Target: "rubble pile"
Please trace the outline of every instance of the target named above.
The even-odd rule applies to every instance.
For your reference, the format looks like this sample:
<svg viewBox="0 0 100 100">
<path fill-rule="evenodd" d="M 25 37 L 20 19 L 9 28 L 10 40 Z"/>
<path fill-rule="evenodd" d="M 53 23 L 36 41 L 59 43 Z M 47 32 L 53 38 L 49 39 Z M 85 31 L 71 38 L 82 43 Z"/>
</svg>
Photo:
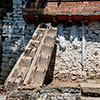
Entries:
<svg viewBox="0 0 100 100">
<path fill-rule="evenodd" d="M 68 80 L 68 79 L 67 75 L 68 76 L 70 73 L 73 81 L 73 75 L 75 80 L 78 77 L 82 78 L 86 77 L 95 76 L 100 76 L 100 22 L 92 22 L 90 23 L 86 26 L 85 27 L 85 35 L 86 43 L 85 54 L 86 58 L 85 61 L 85 66 L 82 66 L 82 40 L 81 42 L 82 38 L 82 27 L 78 27 L 78 35 L 80 39 L 79 44 L 80 42 L 80 46 L 79 48 L 75 48 L 72 43 L 71 43 L 69 39 L 70 39 L 70 29 L 71 31 L 70 27 L 64 28 L 64 31 L 65 35 L 64 33 L 66 40 L 66 49 L 63 53 L 60 49 L 59 51 L 59 47 L 58 43 L 57 46 L 56 61 L 55 68 L 54 77 L 59 79 L 62 80 L 64 79 L 64 81 Z M 62 76 L 64 77 L 61 77 Z"/>
<path fill-rule="evenodd" d="M 28 99 L 31 100 L 78 100 L 80 97 L 81 93 L 80 88 L 72 87 L 58 87 L 54 88 L 43 89 L 33 90 L 29 91 L 31 90 L 26 90 L 20 91 L 22 90 L 18 91 L 13 91 L 8 98 L 8 100 L 14 100 L 12 99 L 16 100 L 14 99 L 22 100 L 24 98 L 28 100 Z"/>
</svg>

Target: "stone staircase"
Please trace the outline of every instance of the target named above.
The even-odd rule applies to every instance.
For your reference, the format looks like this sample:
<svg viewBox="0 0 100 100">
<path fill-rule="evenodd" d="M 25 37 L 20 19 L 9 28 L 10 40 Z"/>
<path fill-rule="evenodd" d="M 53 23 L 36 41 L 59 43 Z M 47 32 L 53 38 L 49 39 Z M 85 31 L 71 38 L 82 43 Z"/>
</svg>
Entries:
<svg viewBox="0 0 100 100">
<path fill-rule="evenodd" d="M 24 51 L 21 55 L 18 60 L 8 77 L 5 82 L 5 86 L 6 90 L 11 90 L 15 89 L 19 86 L 24 86 L 22 85 L 35 87 L 42 86 L 45 79 L 46 72 L 48 69 L 49 64 L 53 50 L 56 38 L 57 32 L 57 28 L 52 27 L 50 23 L 48 24 L 40 24 L 37 28 L 35 32 L 32 37 L 32 38 L 29 42 Z"/>
</svg>

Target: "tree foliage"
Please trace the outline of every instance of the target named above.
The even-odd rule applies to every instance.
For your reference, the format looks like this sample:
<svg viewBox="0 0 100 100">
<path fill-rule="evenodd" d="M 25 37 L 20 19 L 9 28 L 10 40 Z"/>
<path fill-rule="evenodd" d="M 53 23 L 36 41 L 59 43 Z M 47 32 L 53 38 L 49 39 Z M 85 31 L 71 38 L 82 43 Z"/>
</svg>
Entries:
<svg viewBox="0 0 100 100">
<path fill-rule="evenodd" d="M 2 7 L 7 9 L 7 11 L 12 11 L 12 1 L 14 0 L 0 0 L 0 8 L 2 8 Z"/>
</svg>

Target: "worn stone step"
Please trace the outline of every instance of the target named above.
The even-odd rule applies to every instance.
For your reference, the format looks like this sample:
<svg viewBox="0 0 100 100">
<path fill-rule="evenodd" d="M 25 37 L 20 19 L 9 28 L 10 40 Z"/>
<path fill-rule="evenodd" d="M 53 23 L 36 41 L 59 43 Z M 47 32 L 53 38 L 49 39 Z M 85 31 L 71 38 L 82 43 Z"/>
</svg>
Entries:
<svg viewBox="0 0 100 100">
<path fill-rule="evenodd" d="M 49 58 L 48 55 L 39 55 L 39 57 L 37 59 L 36 66 L 43 68 L 46 70 L 48 69 L 49 62 Z"/>
<path fill-rule="evenodd" d="M 23 58 L 21 63 L 23 64 L 20 64 L 24 67 L 29 67 L 30 66 L 33 59 L 32 57 L 25 57 L 24 60 Z"/>
<path fill-rule="evenodd" d="M 33 49 L 32 49 L 29 55 L 34 58 L 34 56 L 36 52 L 37 49 L 35 48 Z"/>
<path fill-rule="evenodd" d="M 38 48 L 40 41 L 34 40 L 36 41 L 33 41 L 34 46 L 37 48 Z"/>
<path fill-rule="evenodd" d="M 82 92 L 85 93 L 93 93 L 100 94 L 100 84 L 95 84 L 85 83 L 81 83 L 80 85 L 82 89 Z"/>
<path fill-rule="evenodd" d="M 53 45 L 55 41 L 55 39 L 51 37 L 47 36 L 45 40 L 45 45 L 52 46 L 53 46 Z"/>
<path fill-rule="evenodd" d="M 50 56 L 53 48 L 49 47 L 51 46 L 43 45 L 41 49 L 41 53 L 40 51 L 41 54 Z"/>
<path fill-rule="evenodd" d="M 37 38 L 38 41 L 42 41 L 41 40 L 43 36 L 43 34 L 40 34 Z"/>
<path fill-rule="evenodd" d="M 96 97 L 85 97 L 82 96 L 81 95 L 80 100 L 100 100 L 100 98 Z"/>
<path fill-rule="evenodd" d="M 36 70 L 35 72 L 34 70 L 34 77 L 33 82 L 30 83 L 32 83 L 34 87 L 41 86 L 42 86 L 45 78 L 46 70 L 44 68 L 40 67 L 39 66 Z"/>
<path fill-rule="evenodd" d="M 2 95 L 0 96 L 0 100 L 6 100 L 8 98 L 6 96 Z"/>
</svg>

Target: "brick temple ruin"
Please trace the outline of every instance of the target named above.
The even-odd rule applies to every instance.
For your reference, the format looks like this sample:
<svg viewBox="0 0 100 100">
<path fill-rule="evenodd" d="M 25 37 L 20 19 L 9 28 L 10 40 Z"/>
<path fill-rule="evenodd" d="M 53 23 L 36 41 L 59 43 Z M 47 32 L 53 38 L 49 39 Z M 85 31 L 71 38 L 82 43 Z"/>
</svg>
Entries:
<svg viewBox="0 0 100 100">
<path fill-rule="evenodd" d="M 54 79 L 64 82 L 71 81 L 69 82 L 77 81 L 81 79 L 85 79 L 91 77 L 96 77 L 96 78 L 100 77 L 100 25 L 99 16 L 100 10 L 97 8 L 100 7 L 100 1 L 96 1 L 96 3 L 86 0 L 88 1 L 80 2 L 82 1 L 76 2 L 74 0 L 72 4 L 72 2 L 68 2 L 69 7 L 70 9 L 65 8 L 70 11 L 68 12 L 58 12 L 60 15 L 65 13 L 68 14 L 68 17 L 64 17 L 63 21 L 60 19 L 63 17 L 58 16 L 58 20 L 56 20 L 55 16 L 51 17 L 54 22 L 58 21 L 59 19 L 60 26 L 58 23 L 57 27 L 50 26 L 52 31 L 51 30 L 51 35 L 53 30 L 54 34 L 51 36 L 46 36 L 48 37 L 47 42 L 43 42 L 41 47 L 42 38 L 43 34 L 49 33 L 46 29 L 43 29 L 46 27 L 39 27 L 39 26 L 34 23 L 34 19 L 32 16 L 32 21 L 31 19 L 30 23 L 25 23 L 29 20 L 24 21 L 26 16 L 25 15 L 23 19 L 23 10 L 24 0 L 13 0 L 13 10 L 12 12 L 8 12 L 1 18 L 0 16 L 0 29 L 1 27 L 0 34 L 0 69 L 1 67 L 0 79 L 1 83 L 5 81 L 6 87 L 8 90 L 12 88 L 17 86 L 19 89 L 23 88 L 25 87 L 19 87 L 21 81 L 23 85 L 28 84 L 32 86 L 33 82 L 34 83 L 36 87 L 39 83 L 40 86 L 43 85 L 44 81 L 51 81 Z M 67 100 L 69 98 L 67 97 L 76 98 L 71 100 L 78 100 L 76 96 L 80 97 L 81 93 L 79 88 L 63 88 L 67 91 L 64 93 L 61 87 L 59 90 L 62 90 L 61 94 L 59 94 L 56 88 L 52 88 L 51 92 L 54 89 L 54 91 L 55 95 L 58 94 L 64 99 L 61 100 Z M 49 90 L 44 90 L 43 91 L 47 92 L 49 96 L 45 97 L 45 94 L 42 94 L 44 96 L 40 96 L 40 92 L 42 93 L 41 89 L 36 98 L 33 96 L 35 99 L 36 100 L 40 97 L 43 99 L 42 97 L 50 99 L 51 98 L 53 98 L 53 100 L 60 100 L 59 95 L 58 97 L 51 94 Z M 57 12 L 58 8 L 56 6 L 55 2 L 50 2 L 47 7 L 50 12 L 51 10 L 50 15 L 52 11 L 52 6 L 55 5 L 53 12 L 54 15 Z M 82 6 L 86 7 L 89 11 L 79 13 L 82 9 L 79 8 Z M 82 48 L 83 43 L 82 41 L 83 39 L 82 35 L 84 31 L 85 42 L 85 46 L 86 47 Z M 85 50 L 84 54 L 85 54 L 83 63 L 82 61 L 83 57 L 82 53 L 83 48 Z M 34 72 L 34 70 L 40 71 L 39 73 L 34 74 L 35 78 L 32 76 Z M 62 6 L 64 5 L 65 7 L 64 3 L 60 3 L 62 4 L 58 6 L 63 8 L 60 10 L 66 10 Z M 71 17 L 71 14 L 74 14 L 77 13 L 76 17 Z M 85 17 L 77 17 L 81 14 L 86 15 Z M 35 33 L 40 35 L 35 39 Z M 61 31 L 63 32 L 62 37 L 60 37 L 60 32 Z M 44 69 L 40 66 L 45 66 L 42 64 L 46 64 Z M 73 93 L 78 94 L 76 95 L 74 96 L 70 94 Z M 31 47 L 33 43 L 35 46 L 35 48 Z M 68 13 L 73 10 L 76 10 L 72 13 Z M 22 77 L 27 77 L 25 76 L 29 77 L 30 78 L 26 79 Z M 39 48 L 42 48 L 39 53 L 38 50 Z M 41 56 L 41 54 L 45 54 L 47 55 Z M 81 21 L 84 21 L 84 26 L 83 24 Z M 47 31 L 43 33 L 42 35 L 42 31 L 43 31 Z M 18 91 L 14 93 L 17 95 Z M 92 17 L 89 16 L 90 12 Z M 88 92 L 89 93 L 91 91 L 86 91 L 86 93 Z M 94 91 L 93 93 L 99 94 Z M 78 9 L 74 9 L 75 6 Z M 59 32 L 58 37 L 57 34 L 55 34 Z M 33 92 L 37 94 L 37 91 Z M 93 14 L 97 17 L 92 16 Z M 28 52 L 27 50 L 31 50 L 30 49 L 32 50 Z M 29 70 L 30 69 L 28 68 L 32 68 L 32 70 Z M 38 61 L 33 61 L 36 59 Z M 22 68 L 24 70 L 19 70 Z M 26 74 L 28 73 L 28 70 L 30 74 Z M 69 90 L 73 92 L 69 92 L 68 93 Z M 39 19 L 36 16 L 37 20 Z M 40 74 L 41 71 L 43 74 Z M 56 35 L 57 37 L 56 39 L 55 40 Z M 37 66 L 33 68 L 33 66 Z M 38 77 L 40 77 L 39 81 Z M 13 95 L 12 93 L 12 97 L 14 97 Z M 87 99 L 83 99 L 81 100 L 85 100 Z M 79 18 L 79 21 L 75 21 L 78 20 Z M 51 41 L 51 43 L 49 42 L 48 41 Z M 13 84 L 18 84 L 15 86 L 16 85 Z M 88 6 L 91 5 L 93 6 Z M 72 7 L 73 9 L 70 8 Z M 58 27 L 58 32 L 57 30 Z M 38 31 L 36 30 L 39 29 Z M 49 46 L 46 45 L 48 44 Z M 28 55 L 26 54 L 29 53 Z M 18 62 L 21 61 L 23 62 Z M 97 99 L 92 99 L 95 100 Z"/>
</svg>

